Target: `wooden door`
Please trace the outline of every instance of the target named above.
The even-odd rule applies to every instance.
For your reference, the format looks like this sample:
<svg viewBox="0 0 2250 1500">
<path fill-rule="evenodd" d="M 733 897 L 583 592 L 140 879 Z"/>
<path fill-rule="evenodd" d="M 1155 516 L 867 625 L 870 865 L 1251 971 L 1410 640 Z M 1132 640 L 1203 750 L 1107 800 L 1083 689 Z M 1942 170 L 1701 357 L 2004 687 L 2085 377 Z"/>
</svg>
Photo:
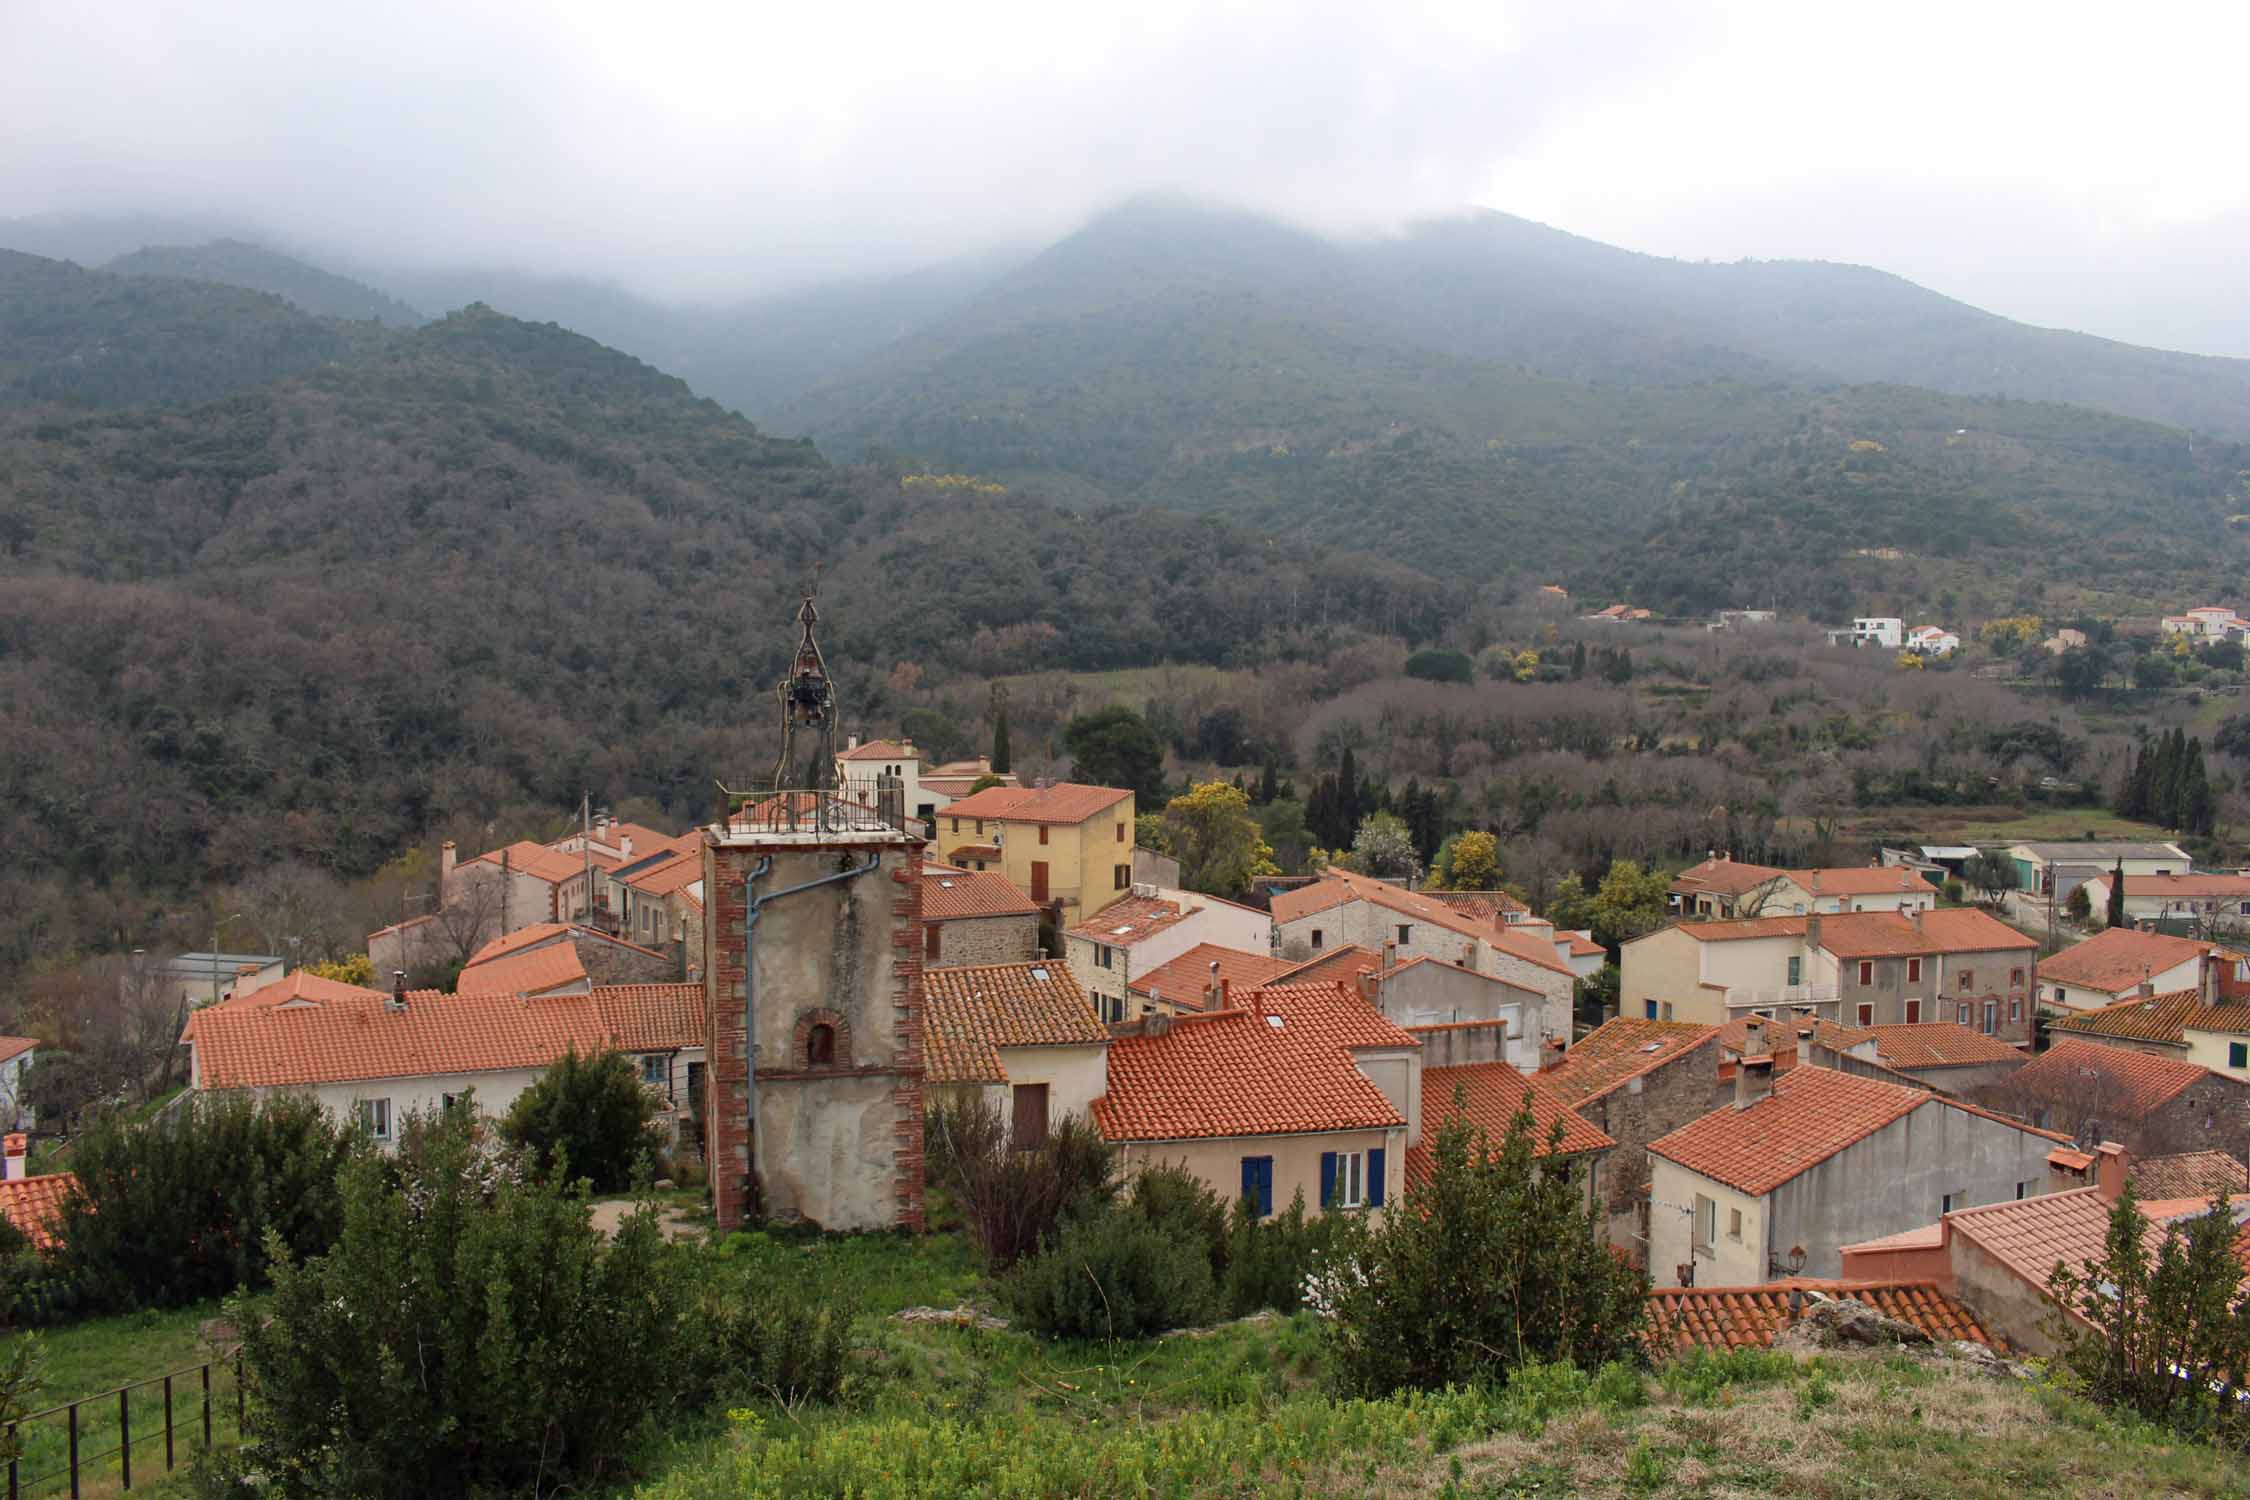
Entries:
<svg viewBox="0 0 2250 1500">
<path fill-rule="evenodd" d="M 1049 866 L 1047 862 L 1037 860 L 1031 864 L 1031 884 L 1030 897 L 1035 904 L 1045 905 L 1049 898 Z"/>
<path fill-rule="evenodd" d="M 1048 1114 L 1048 1084 L 1015 1085 L 1012 1094 L 1012 1145 L 1017 1150 L 1032 1150 L 1043 1144 L 1047 1132 Z"/>
</svg>

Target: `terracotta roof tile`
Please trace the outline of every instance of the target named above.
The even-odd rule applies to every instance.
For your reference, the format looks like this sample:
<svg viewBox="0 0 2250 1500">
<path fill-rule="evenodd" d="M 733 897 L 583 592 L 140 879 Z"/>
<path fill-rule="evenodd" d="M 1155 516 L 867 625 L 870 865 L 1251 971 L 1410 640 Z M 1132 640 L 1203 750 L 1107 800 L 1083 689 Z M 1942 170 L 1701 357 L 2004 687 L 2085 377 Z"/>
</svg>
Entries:
<svg viewBox="0 0 2250 1500">
<path fill-rule="evenodd" d="M 1985 913 L 1968 907 L 1921 912 L 1919 923 L 1905 914 L 1885 912 L 1833 913 L 1821 918 L 1820 947 L 1842 958 L 1852 958 L 2037 949 L 2035 941 Z"/>
<path fill-rule="evenodd" d="M 1374 971 L 1380 967 L 1380 955 L 1372 950 L 1356 945 L 1347 945 L 1324 953 L 1288 969 L 1268 982 L 1286 984 L 1349 982 L 1361 973 Z"/>
<path fill-rule="evenodd" d="M 632 1042 L 647 1051 L 703 1045 L 705 1011 L 679 993 L 695 986 L 625 986 L 584 993 L 528 998 L 518 994 L 448 995 L 433 991 L 411 992 L 405 1011 L 392 1010 L 385 1001 L 343 1001 L 312 1007 L 213 1007 L 190 1018 L 199 1087 L 210 1089 L 288 1087 L 547 1067 L 571 1048 L 588 1055 Z M 678 1036 L 658 1036 L 650 1030 L 655 1015 L 671 1016 L 682 1030 Z M 642 998 L 657 990 L 674 992 L 670 1001 Z"/>
<path fill-rule="evenodd" d="M 1801 1066 L 1774 1080 L 1771 1094 L 1743 1109 L 1723 1106 L 1650 1143 L 1648 1151 L 1753 1196 L 1760 1196 L 1935 1099 L 1932 1094 L 1825 1068 Z"/>
<path fill-rule="evenodd" d="M 41 1045 L 36 1038 L 13 1036 L 0 1036 L 0 1063 L 5 1063 Z"/>
<path fill-rule="evenodd" d="M 968 918 L 1037 915 L 1039 909 L 1024 892 L 999 873 L 962 871 L 924 866 L 921 882 L 923 920 L 937 922 Z"/>
<path fill-rule="evenodd" d="M 2128 928 L 2109 928 L 2042 961 L 2038 967 L 2041 980 L 2120 994 L 2149 976 L 2182 965 L 2209 951 L 2235 959 L 2242 956 L 2213 944 Z"/>
<path fill-rule="evenodd" d="M 703 878 L 702 858 L 699 850 L 672 855 L 663 863 L 646 868 L 628 877 L 626 883 L 636 890 L 652 896 L 669 895 Z"/>
<path fill-rule="evenodd" d="M 500 865 L 505 853 L 510 871 L 555 884 L 583 875 L 583 864 L 579 856 L 562 854 L 541 844 L 529 841 L 519 841 L 500 849 L 489 851 L 461 863 L 456 872 L 481 864 Z"/>
<path fill-rule="evenodd" d="M 1401 1127 L 1406 1120 L 1351 1058 L 1355 1047 L 1419 1047 L 1419 1041 L 1337 985 L 1299 985 L 1262 988 L 1245 998 L 1245 1008 L 1177 1019 L 1157 1031 L 1119 1036 L 1110 1044 L 1107 1093 L 1093 1104 L 1095 1120 L 1110 1140 L 1162 1140 L 1311 1133 Z"/>
<path fill-rule="evenodd" d="M 2211 1008 L 2205 1005 L 2200 988 L 2175 991 L 2149 997 L 2134 997 L 2062 1018 L 2052 1024 L 2050 1033 L 2181 1044 L 2186 1023 L 2203 1018 Z"/>
<path fill-rule="evenodd" d="M 697 983 L 663 983 L 596 987 L 591 995 L 606 1031 L 609 1045 L 624 1052 L 652 1052 L 705 1046 L 708 1026 L 707 998 L 703 986 Z"/>
<path fill-rule="evenodd" d="M 574 943 L 557 940 L 546 946 L 524 949 L 463 968 L 456 983 L 456 992 L 543 995 L 577 985 L 587 985 L 590 979 Z"/>
<path fill-rule="evenodd" d="M 2124 876 L 2125 893 L 2130 898 L 2186 899 L 2190 898 L 2250 900 L 2250 875 L 2203 874 L 2128 874 Z"/>
<path fill-rule="evenodd" d="M 1657 931 L 1676 931 L 1684 933 L 1701 942 L 1716 942 L 1804 936 L 1808 920 L 1803 916 L 1760 917 L 1684 922 Z M 1645 941 L 1653 933 L 1629 941 Z"/>
<path fill-rule="evenodd" d="M 1700 1024 L 1622 1017 L 1604 1023 L 1572 1045 L 1559 1065 L 1539 1075 L 1543 1083 L 1560 1098 L 1573 1106 L 1597 1099 L 1635 1078 L 1656 1070 L 1718 1035 L 1718 1028 Z"/>
<path fill-rule="evenodd" d="M 999 860 L 1003 854 L 998 844 L 979 843 L 957 845 L 950 853 L 950 858 L 961 859 Z"/>
<path fill-rule="evenodd" d="M 869 741 L 838 752 L 837 759 L 841 761 L 872 761 L 881 760 L 900 761 L 919 760 L 910 742 L 882 739 Z"/>
<path fill-rule="evenodd" d="M 0 1216 L 17 1229 L 37 1249 L 45 1250 L 55 1246 L 54 1231 L 59 1222 L 63 1201 L 75 1191 L 77 1181 L 70 1173 L 55 1173 L 0 1181 Z"/>
<path fill-rule="evenodd" d="M 1802 1314 L 1792 1311 L 1793 1293 L 1805 1308 L 1821 1301 L 1853 1299 L 1944 1342 L 1962 1340 L 1989 1344 L 1990 1336 L 1967 1308 L 1942 1292 L 1934 1282 L 1916 1282 L 1788 1278 L 1751 1286 L 1653 1288 L 1650 1293 L 1648 1340 L 1655 1358 L 1697 1346 L 1720 1351 L 1767 1347 Z"/>
<path fill-rule="evenodd" d="M 1878 1059 L 1892 1068 L 1909 1069 L 1963 1066 L 2023 1060 L 2028 1054 L 1997 1037 L 1984 1034 L 1949 1020 L 1908 1024 L 1889 1024 L 1863 1028 L 1874 1036 Z"/>
<path fill-rule="evenodd" d="M 317 1002 L 338 1000 L 381 999 L 388 992 L 328 979 L 300 969 L 279 980 L 255 990 L 239 992 L 221 1001 L 221 1005 L 272 1005 L 296 1001 Z M 9 1056 L 4 1039 L 0 1039 L 0 1062 Z"/>
<path fill-rule="evenodd" d="M 2250 1191 L 2250 1172 L 2241 1161 L 2221 1150 L 2204 1150 L 2130 1160 L 2127 1172 L 2137 1195 L 2149 1199 L 2214 1196 L 2223 1191 L 2238 1198 Z"/>
<path fill-rule="evenodd" d="M 1172 927 L 1189 916 L 1192 910 L 1175 901 L 1142 896 L 1130 896 L 1104 907 L 1068 931 L 1068 935 L 1110 946 L 1129 947 Z"/>
<path fill-rule="evenodd" d="M 1422 1138 L 1409 1150 L 1406 1161 L 1408 1181 L 1422 1181 L 1433 1169 L 1435 1144 L 1441 1127 L 1457 1115 L 1487 1135 L 1490 1148 L 1497 1150 L 1516 1116 L 1528 1105 L 1533 1120 L 1536 1154 L 1547 1156 L 1549 1139 L 1558 1120 L 1564 1125 L 1559 1154 L 1568 1156 L 1615 1147 L 1615 1139 L 1577 1113 L 1547 1082 L 1547 1075 L 1526 1075 L 1508 1063 L 1498 1061 L 1454 1067 L 1424 1068 L 1422 1075 Z"/>
<path fill-rule="evenodd" d="M 1508 913 L 1528 913 L 1529 909 L 1522 901 L 1504 892 L 1455 892 L 1423 891 L 1425 897 L 1472 917 L 1490 922 L 1498 922 Z"/>
<path fill-rule="evenodd" d="M 1712 858 L 1681 872 L 1672 882 L 1670 890 L 1683 895 L 1710 894 L 1739 897 L 1786 876 L 1786 871 L 1742 861 Z"/>
<path fill-rule="evenodd" d="M 1843 896 L 1888 894 L 1937 895 L 1936 889 L 1917 871 L 1905 867 L 1862 866 L 1797 870 L 1788 872 L 1791 879 L 1815 896 Z"/>
<path fill-rule="evenodd" d="M 2086 1102 L 2090 1094 L 2098 1094 L 2105 1111 L 2121 1112 L 2127 1118 L 2140 1119 L 2212 1074 L 2197 1064 L 2143 1052 L 2128 1047 L 2073 1039 L 2059 1039 L 2043 1054 L 2012 1075 L 2010 1087 L 2041 1099 Z"/>
<path fill-rule="evenodd" d="M 991 787 L 951 804 L 941 811 L 944 817 L 980 817 L 1004 822 L 1079 824 L 1132 797 L 1130 790 L 1063 782 L 1045 788 Z"/>
<path fill-rule="evenodd" d="M 931 1083 L 1004 1082 L 1006 1075 L 997 1049 L 1006 1046 L 1091 1044 L 1108 1040 L 1108 1034 L 1069 967 L 1058 960 L 1044 960 L 1022 963 L 925 969 L 927 1078 Z"/>
<path fill-rule="evenodd" d="M 472 953 L 464 967 L 471 967 L 532 948 L 549 944 L 564 936 L 571 930 L 569 924 L 554 922 L 539 922 L 528 925 L 490 940 Z"/>
<path fill-rule="evenodd" d="M 1512 933 L 1506 926 L 1467 914 L 1428 896 L 1349 871 L 1330 870 L 1316 883 L 1273 896 L 1273 917 L 1278 922 L 1288 922 L 1359 899 L 1493 945 L 1495 949 L 1565 975 L 1572 973 L 1555 952 L 1553 944 L 1526 934 Z"/>
<path fill-rule="evenodd" d="M 1248 953 L 1207 942 L 1198 944 L 1131 982 L 1131 991 L 1190 1009 L 1201 1008 L 1212 963 L 1219 964 L 1219 977 L 1228 984 L 1231 993 L 1238 995 L 1276 981 L 1294 967 L 1287 961 L 1262 954 Z"/>
</svg>

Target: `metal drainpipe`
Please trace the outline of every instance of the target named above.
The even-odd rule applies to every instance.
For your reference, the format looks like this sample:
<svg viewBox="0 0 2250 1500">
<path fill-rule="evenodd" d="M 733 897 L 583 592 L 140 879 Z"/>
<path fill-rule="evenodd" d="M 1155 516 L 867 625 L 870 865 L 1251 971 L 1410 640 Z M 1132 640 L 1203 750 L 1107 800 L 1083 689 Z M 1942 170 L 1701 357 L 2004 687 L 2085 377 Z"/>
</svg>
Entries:
<svg viewBox="0 0 2250 1500">
<path fill-rule="evenodd" d="M 755 928 L 761 907 L 806 890 L 853 879 L 872 871 L 880 865 L 880 854 L 871 855 L 866 863 L 760 896 L 755 894 L 755 882 L 772 871 L 772 855 L 762 856 L 757 866 L 745 878 L 746 903 L 743 1000 L 745 1017 L 745 1090 L 747 1123 L 751 1138 L 750 1177 L 756 1179 L 756 1047 L 754 1025 L 754 997 L 755 975 L 754 952 Z"/>
</svg>

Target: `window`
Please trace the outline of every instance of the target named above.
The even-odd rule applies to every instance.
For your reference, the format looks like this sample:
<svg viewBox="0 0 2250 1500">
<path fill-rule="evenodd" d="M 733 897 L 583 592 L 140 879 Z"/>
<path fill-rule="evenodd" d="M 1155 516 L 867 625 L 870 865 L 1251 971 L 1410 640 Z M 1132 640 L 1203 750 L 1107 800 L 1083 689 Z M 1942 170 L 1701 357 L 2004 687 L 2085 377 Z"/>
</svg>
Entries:
<svg viewBox="0 0 2250 1500">
<path fill-rule="evenodd" d="M 1874 1021 L 1872 1004 L 1862 1003 L 1857 1006 L 1857 1024 L 1863 1028 L 1872 1026 Z"/>
<path fill-rule="evenodd" d="M 2025 980 L 2025 971 L 2021 968 L 2013 968 L 2010 972 L 2010 988 L 2023 988 Z"/>
<path fill-rule="evenodd" d="M 1270 1155 L 1241 1158 L 1241 1197 L 1251 1200 L 1255 1213 L 1260 1217 L 1270 1216 L 1273 1211 L 1272 1177 L 1273 1159 Z"/>
<path fill-rule="evenodd" d="M 942 952 L 941 940 L 942 926 L 938 923 L 927 923 L 925 927 L 925 950 L 924 955 L 926 964 L 938 962 Z"/>
<path fill-rule="evenodd" d="M 2023 1002 L 2020 997 L 2013 997 L 2009 1003 L 2009 1020 L 2011 1025 L 2021 1023 Z"/>
<path fill-rule="evenodd" d="M 1110 945 L 1095 944 L 1095 963 L 1097 967 L 1104 969 L 1111 969 L 1114 951 Z"/>
<path fill-rule="evenodd" d="M 2054 992 L 2053 999 L 2059 1005 L 2066 1003 L 2066 991 L 2064 986 L 2056 985 Z"/>
<path fill-rule="evenodd" d="M 1786 984 L 1791 987 L 1796 987 L 1802 983 L 1802 959 L 1798 956 L 1792 956 L 1787 959 L 1786 968 Z"/>
<path fill-rule="evenodd" d="M 358 1122 L 373 1139 L 388 1140 L 391 1134 L 391 1120 L 390 1099 L 360 1099 L 356 1104 L 356 1114 Z"/>
<path fill-rule="evenodd" d="M 1737 1208 L 1730 1208 L 1729 1217 L 1728 1238 L 1739 1243 L 1742 1238 L 1742 1212 Z"/>
<path fill-rule="evenodd" d="M 811 1028 L 807 1040 L 807 1066 L 832 1066 L 835 1059 L 836 1032 L 834 1026 L 826 1023 L 818 1023 Z"/>
<path fill-rule="evenodd" d="M 1313 951 L 1322 950 L 1324 943 L 1324 936 L 1323 929 L 1311 929 L 1310 938 L 1310 945 Z"/>
<path fill-rule="evenodd" d="M 441 1093 L 441 1112 L 450 1113 L 459 1107 L 464 1101 L 465 1096 L 457 1093 Z"/>
<path fill-rule="evenodd" d="M 1122 843 L 1127 841 L 1127 824 L 1120 822 L 1115 825 L 1115 840 Z"/>
<path fill-rule="evenodd" d="M 1922 1002 L 1918 999 L 1910 998 L 1905 1001 L 1905 1021 L 1909 1024 L 1918 1024 L 1921 1020 L 1921 1012 Z"/>
<path fill-rule="evenodd" d="M 1983 1004 L 1983 1024 L 1982 1029 L 1984 1034 L 1991 1035 L 1997 1031 L 1998 1007 L 1997 1001 L 1987 1001 Z"/>
<path fill-rule="evenodd" d="M 1667 1021 L 1674 1020 L 1673 1002 L 1666 1001 L 1661 1003 L 1661 1019 Z"/>
<path fill-rule="evenodd" d="M 1108 1023 L 1122 1023 L 1125 1018 L 1126 1002 L 1122 997 L 1108 996 L 1097 996 L 1101 1003 L 1102 1018 Z"/>
<path fill-rule="evenodd" d="M 974 833 L 980 836 L 983 832 L 983 818 L 973 818 Z"/>
<path fill-rule="evenodd" d="M 960 830 L 960 825 L 958 817 L 950 818 L 950 832 L 958 834 Z"/>
<path fill-rule="evenodd" d="M 1858 983 L 1863 986 L 1870 986 L 1873 982 L 1873 965 L 1871 961 L 1864 960 L 1859 963 L 1858 970 L 1859 976 Z"/>
<path fill-rule="evenodd" d="M 1960 974 L 1960 989 L 1965 990 L 1970 990 L 1974 988 L 1974 982 L 1973 971 L 1964 969 Z"/>
<path fill-rule="evenodd" d="M 1015 1085 L 1012 1090 L 1012 1147 L 1017 1150 L 1034 1150 L 1044 1143 L 1048 1130 L 1048 1085 L 1044 1083 Z"/>
<path fill-rule="evenodd" d="M 1038 827 L 1038 843 L 1043 846 L 1049 843 L 1049 827 L 1043 824 Z"/>
<path fill-rule="evenodd" d="M 1906 980 L 1909 984 L 1919 983 L 1921 979 L 1921 960 L 1917 958 L 1909 958 L 1907 962 Z"/>
<path fill-rule="evenodd" d="M 2020 1201 L 2030 1196 L 2033 1183 L 2029 1181 L 2018 1181 L 2015 1185 L 2015 1198 Z"/>
<path fill-rule="evenodd" d="M 669 1058 L 661 1054 L 652 1054 L 641 1057 L 640 1078 L 644 1085 L 663 1086 L 668 1082 L 669 1072 Z"/>
<path fill-rule="evenodd" d="M 1644 999 L 1645 1019 L 1659 1019 L 1658 1002 L 1653 999 Z"/>
<path fill-rule="evenodd" d="M 1714 1200 L 1698 1193 L 1693 1200 L 1693 1246 L 1695 1253 L 1708 1256 L 1713 1253 L 1716 1234 L 1716 1214 L 1717 1206 Z"/>
<path fill-rule="evenodd" d="M 1954 1210 L 1961 1195 L 1956 1193 L 1947 1193 L 1942 1196 L 1941 1203 L 1941 1215 L 1950 1213 Z"/>
<path fill-rule="evenodd" d="M 1128 889 L 1132 883 L 1132 868 L 1130 863 L 1115 865 L 1113 872 L 1114 888 L 1120 890 Z"/>
<path fill-rule="evenodd" d="M 1957 1020 L 1960 1025 L 1967 1026 L 1971 1024 L 1971 1007 L 1967 1002 L 1962 1002 L 1957 1005 Z"/>
<path fill-rule="evenodd" d="M 2228 1046 L 2228 1068 L 2238 1070 L 2250 1068 L 2250 1043 L 2238 1042 L 2230 1042 Z"/>
<path fill-rule="evenodd" d="M 1383 1201 L 1385 1152 L 1379 1148 L 1362 1152 L 1323 1152 L 1320 1165 L 1320 1201 L 1325 1208 L 1380 1207 Z"/>
<path fill-rule="evenodd" d="M 1412 924 L 1399 924 L 1396 929 L 1398 942 L 1402 947 L 1411 942 Z"/>
</svg>

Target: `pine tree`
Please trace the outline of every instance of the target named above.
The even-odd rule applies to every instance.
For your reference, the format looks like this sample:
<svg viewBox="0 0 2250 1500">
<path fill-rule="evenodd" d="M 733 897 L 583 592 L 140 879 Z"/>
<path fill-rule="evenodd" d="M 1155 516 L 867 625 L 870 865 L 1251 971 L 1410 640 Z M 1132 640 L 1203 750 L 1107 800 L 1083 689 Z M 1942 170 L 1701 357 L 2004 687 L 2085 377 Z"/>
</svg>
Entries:
<svg viewBox="0 0 2250 1500">
<path fill-rule="evenodd" d="M 2204 762 L 2200 740 L 2190 741 L 2186 754 L 2180 801 L 2178 826 L 2185 833 L 2197 836 L 2209 836 L 2215 825 L 2215 799 Z"/>
<path fill-rule="evenodd" d="M 2110 928 L 2122 928 L 2126 922 L 2124 875 L 2121 858 L 2117 863 L 2110 882 L 2105 921 Z"/>
<path fill-rule="evenodd" d="M 1337 825 L 1344 831 L 1331 847 L 1339 847 L 1349 839 L 1358 827 L 1365 810 L 1360 804 L 1360 783 L 1354 753 L 1348 745 L 1343 750 L 1336 778 L 1337 797 L 1334 812 Z"/>
<path fill-rule="evenodd" d="M 1254 800 L 1257 805 L 1268 805 L 1276 800 L 1279 794 L 1277 765 L 1275 759 L 1270 756 L 1265 761 L 1261 778 Z"/>
<path fill-rule="evenodd" d="M 1005 689 L 996 685 L 994 692 L 994 725 L 991 757 L 991 770 L 997 774 L 1007 774 L 1012 769 L 1006 694 Z"/>
</svg>

